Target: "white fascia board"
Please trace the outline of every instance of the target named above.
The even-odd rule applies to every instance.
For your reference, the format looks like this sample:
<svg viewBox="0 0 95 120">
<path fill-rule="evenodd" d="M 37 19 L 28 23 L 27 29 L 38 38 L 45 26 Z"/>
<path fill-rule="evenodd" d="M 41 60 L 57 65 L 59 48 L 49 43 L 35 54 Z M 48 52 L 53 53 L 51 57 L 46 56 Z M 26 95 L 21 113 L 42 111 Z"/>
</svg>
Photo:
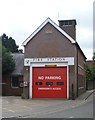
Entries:
<svg viewBox="0 0 95 120">
<path fill-rule="evenodd" d="M 37 33 L 49 22 L 50 23 L 59 31 L 65 36 L 68 38 L 69 41 L 70 39 L 71 43 L 75 43 L 75 40 L 72 38 L 63 30 L 55 23 L 49 18 L 48 18 L 34 31 L 22 44 L 22 46 L 25 46 Z"/>
<path fill-rule="evenodd" d="M 30 66 L 32 62 L 33 63 L 68 63 L 68 65 L 74 65 L 74 57 L 53 57 L 51 58 L 25 58 L 24 61 L 24 66 Z"/>
<path fill-rule="evenodd" d="M 59 31 L 71 41 L 71 43 L 75 43 L 75 40 L 71 37 L 62 29 L 55 23 L 50 19 L 50 21 L 49 22 Z"/>
<path fill-rule="evenodd" d="M 47 18 L 35 31 L 22 43 L 22 46 L 26 45 L 38 32 L 48 23 L 48 19 L 50 18 Z"/>
</svg>

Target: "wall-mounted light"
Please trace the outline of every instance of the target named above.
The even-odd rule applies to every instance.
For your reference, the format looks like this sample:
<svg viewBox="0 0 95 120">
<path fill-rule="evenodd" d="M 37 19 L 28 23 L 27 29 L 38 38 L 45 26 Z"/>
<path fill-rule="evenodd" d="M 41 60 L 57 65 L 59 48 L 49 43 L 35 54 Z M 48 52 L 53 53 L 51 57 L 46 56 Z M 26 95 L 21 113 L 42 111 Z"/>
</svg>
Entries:
<svg viewBox="0 0 95 120">
<path fill-rule="evenodd" d="M 28 71 L 28 68 L 26 68 L 26 71 Z"/>
</svg>

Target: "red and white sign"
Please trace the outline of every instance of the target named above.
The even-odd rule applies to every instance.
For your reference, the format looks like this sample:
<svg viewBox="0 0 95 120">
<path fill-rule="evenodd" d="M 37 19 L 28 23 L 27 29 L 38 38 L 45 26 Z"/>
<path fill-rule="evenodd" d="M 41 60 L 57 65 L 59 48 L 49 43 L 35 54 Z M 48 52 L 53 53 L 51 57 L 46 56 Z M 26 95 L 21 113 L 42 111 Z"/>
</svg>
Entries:
<svg viewBox="0 0 95 120">
<path fill-rule="evenodd" d="M 24 87 L 27 87 L 28 86 L 28 82 L 26 81 L 24 81 Z"/>
<path fill-rule="evenodd" d="M 32 98 L 62 98 L 66 99 L 67 97 L 67 67 L 33 67 L 32 70 Z"/>
</svg>

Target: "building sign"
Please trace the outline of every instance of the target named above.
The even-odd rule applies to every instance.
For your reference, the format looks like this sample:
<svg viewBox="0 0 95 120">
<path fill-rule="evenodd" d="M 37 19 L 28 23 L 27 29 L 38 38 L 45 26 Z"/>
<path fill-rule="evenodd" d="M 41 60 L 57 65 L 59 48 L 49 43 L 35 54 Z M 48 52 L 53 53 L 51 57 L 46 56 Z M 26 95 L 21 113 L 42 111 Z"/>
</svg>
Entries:
<svg viewBox="0 0 95 120">
<path fill-rule="evenodd" d="M 61 88 L 54 87 L 54 88 L 43 87 L 39 87 L 41 88 L 38 88 L 38 90 L 61 90 Z"/>
<path fill-rule="evenodd" d="M 38 80 L 60 80 L 61 78 L 61 76 L 38 76 Z"/>
<path fill-rule="evenodd" d="M 61 76 L 38 76 L 38 80 L 61 80 Z"/>
<path fill-rule="evenodd" d="M 60 63 L 65 62 L 69 64 L 67 65 L 74 65 L 74 57 L 54 57 L 50 58 L 25 58 L 24 61 L 24 66 L 29 66 L 33 63 L 49 63 L 62 62 Z"/>
</svg>

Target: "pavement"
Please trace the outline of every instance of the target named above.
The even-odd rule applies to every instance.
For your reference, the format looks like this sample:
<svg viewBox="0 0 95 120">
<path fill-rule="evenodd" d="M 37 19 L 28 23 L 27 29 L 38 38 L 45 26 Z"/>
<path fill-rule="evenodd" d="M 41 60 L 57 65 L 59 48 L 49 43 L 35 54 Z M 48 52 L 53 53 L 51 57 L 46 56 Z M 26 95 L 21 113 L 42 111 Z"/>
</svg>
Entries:
<svg viewBox="0 0 95 120">
<path fill-rule="evenodd" d="M 88 90 L 77 98 L 77 100 L 86 100 L 93 94 L 95 94 L 95 89 L 91 90 Z"/>
<path fill-rule="evenodd" d="M 36 99 L 38 100 L 32 99 L 33 100 L 29 99 L 21 99 L 21 97 L 13 96 L 8 96 L 2 97 L 2 118 L 39 118 L 39 116 L 44 115 L 44 116 L 50 114 L 64 111 L 65 110 L 71 109 L 82 105 L 88 102 L 93 100 L 93 93 L 95 93 L 95 90 L 90 90 L 88 91 L 87 91 L 83 94 L 79 96 L 76 100 L 67 100 L 59 99 L 55 100 L 45 99 L 46 100 L 42 99 L 43 100 Z"/>
</svg>

